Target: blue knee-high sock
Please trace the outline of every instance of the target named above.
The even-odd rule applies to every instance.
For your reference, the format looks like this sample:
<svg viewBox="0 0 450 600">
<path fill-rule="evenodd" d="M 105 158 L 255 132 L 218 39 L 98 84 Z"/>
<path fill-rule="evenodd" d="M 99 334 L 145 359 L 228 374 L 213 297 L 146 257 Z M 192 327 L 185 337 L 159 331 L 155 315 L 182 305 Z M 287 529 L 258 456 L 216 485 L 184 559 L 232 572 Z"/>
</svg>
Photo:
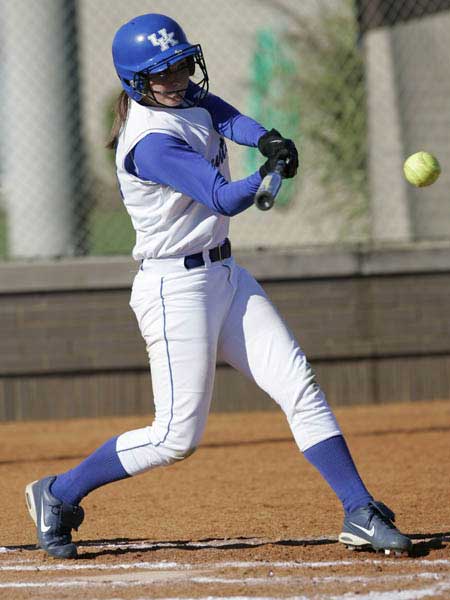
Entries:
<svg viewBox="0 0 450 600">
<path fill-rule="evenodd" d="M 76 467 L 58 476 L 51 486 L 51 492 L 58 499 L 73 505 L 78 505 L 82 498 L 95 489 L 103 485 L 129 477 L 121 463 L 116 450 L 116 446 L 117 436 L 108 441 L 94 452 Z"/>
<path fill-rule="evenodd" d="M 349 513 L 359 508 L 368 504 L 373 498 L 367 490 L 358 473 L 346 443 L 343 437 L 339 435 L 323 441 L 311 447 L 304 452 L 304 455 L 307 459 L 322 475 L 342 502 L 345 512 Z"/>
</svg>

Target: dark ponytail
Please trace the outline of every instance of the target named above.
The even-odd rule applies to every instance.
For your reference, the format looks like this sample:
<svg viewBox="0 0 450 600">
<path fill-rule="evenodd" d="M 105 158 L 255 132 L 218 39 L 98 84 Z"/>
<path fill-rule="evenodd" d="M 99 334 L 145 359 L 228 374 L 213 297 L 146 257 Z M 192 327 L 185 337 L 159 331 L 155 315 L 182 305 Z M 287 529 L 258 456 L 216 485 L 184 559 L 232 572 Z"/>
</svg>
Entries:
<svg viewBox="0 0 450 600">
<path fill-rule="evenodd" d="M 127 118 L 129 106 L 129 98 L 125 91 L 121 91 L 115 103 L 114 108 L 114 120 L 108 140 L 105 148 L 111 149 L 115 149 L 120 131 Z"/>
</svg>

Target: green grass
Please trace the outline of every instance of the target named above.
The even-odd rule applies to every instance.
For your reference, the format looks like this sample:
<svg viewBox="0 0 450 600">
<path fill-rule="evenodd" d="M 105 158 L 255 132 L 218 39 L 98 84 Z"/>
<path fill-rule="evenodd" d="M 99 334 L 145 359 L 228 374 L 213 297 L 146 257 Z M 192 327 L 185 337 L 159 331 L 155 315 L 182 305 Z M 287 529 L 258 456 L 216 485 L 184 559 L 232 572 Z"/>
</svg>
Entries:
<svg viewBox="0 0 450 600">
<path fill-rule="evenodd" d="M 97 209 L 92 211 L 89 222 L 89 234 L 90 255 L 130 255 L 135 242 L 135 233 L 128 215 L 124 210 L 108 211 Z M 7 238 L 6 217 L 3 211 L 0 211 L 0 260 L 7 259 Z"/>
<path fill-rule="evenodd" d="M 112 211 L 108 211 L 96 209 L 91 214 L 89 226 L 90 232 L 90 255 L 130 255 L 135 242 L 135 232 L 132 226 L 130 218 L 124 209 Z"/>
</svg>

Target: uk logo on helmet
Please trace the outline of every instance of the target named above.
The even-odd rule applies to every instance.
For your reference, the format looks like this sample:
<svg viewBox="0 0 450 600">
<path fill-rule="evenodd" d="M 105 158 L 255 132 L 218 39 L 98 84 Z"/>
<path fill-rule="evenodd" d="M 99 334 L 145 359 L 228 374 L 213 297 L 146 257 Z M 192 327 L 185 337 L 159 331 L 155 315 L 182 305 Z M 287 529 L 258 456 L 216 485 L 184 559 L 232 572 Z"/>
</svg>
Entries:
<svg viewBox="0 0 450 600">
<path fill-rule="evenodd" d="M 164 27 L 158 31 L 161 37 L 156 37 L 158 36 L 154 33 L 147 36 L 149 41 L 155 46 L 159 46 L 161 49 L 161 51 L 165 51 L 169 49 L 170 46 L 174 46 L 178 44 L 178 40 L 174 38 L 175 33 L 173 32 L 168 33 L 166 29 Z"/>
</svg>

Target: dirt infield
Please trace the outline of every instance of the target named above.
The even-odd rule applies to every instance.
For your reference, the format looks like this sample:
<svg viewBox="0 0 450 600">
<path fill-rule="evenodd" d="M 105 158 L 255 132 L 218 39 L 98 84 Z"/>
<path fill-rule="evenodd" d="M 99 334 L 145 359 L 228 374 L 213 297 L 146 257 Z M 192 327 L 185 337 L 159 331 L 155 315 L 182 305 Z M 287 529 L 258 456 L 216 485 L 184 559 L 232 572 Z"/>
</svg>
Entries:
<svg viewBox="0 0 450 600">
<path fill-rule="evenodd" d="M 410 558 L 395 558 L 369 552 L 351 552 L 336 542 L 343 516 L 336 498 L 298 451 L 281 412 L 211 414 L 202 447 L 188 461 L 99 489 L 83 501 L 87 519 L 74 538 L 79 544 L 79 561 L 56 561 L 35 549 L 35 531 L 24 506 L 23 487 L 31 480 L 68 469 L 108 438 L 145 423 L 142 418 L 124 418 L 0 424 L 1 516 L 0 547 L 0 598 L 28 599 L 67 599 L 222 598 L 375 599 L 450 598 L 450 401 L 348 408 L 335 410 L 359 468 L 371 492 L 396 511 L 398 527 L 414 539 L 414 555 Z"/>
</svg>

